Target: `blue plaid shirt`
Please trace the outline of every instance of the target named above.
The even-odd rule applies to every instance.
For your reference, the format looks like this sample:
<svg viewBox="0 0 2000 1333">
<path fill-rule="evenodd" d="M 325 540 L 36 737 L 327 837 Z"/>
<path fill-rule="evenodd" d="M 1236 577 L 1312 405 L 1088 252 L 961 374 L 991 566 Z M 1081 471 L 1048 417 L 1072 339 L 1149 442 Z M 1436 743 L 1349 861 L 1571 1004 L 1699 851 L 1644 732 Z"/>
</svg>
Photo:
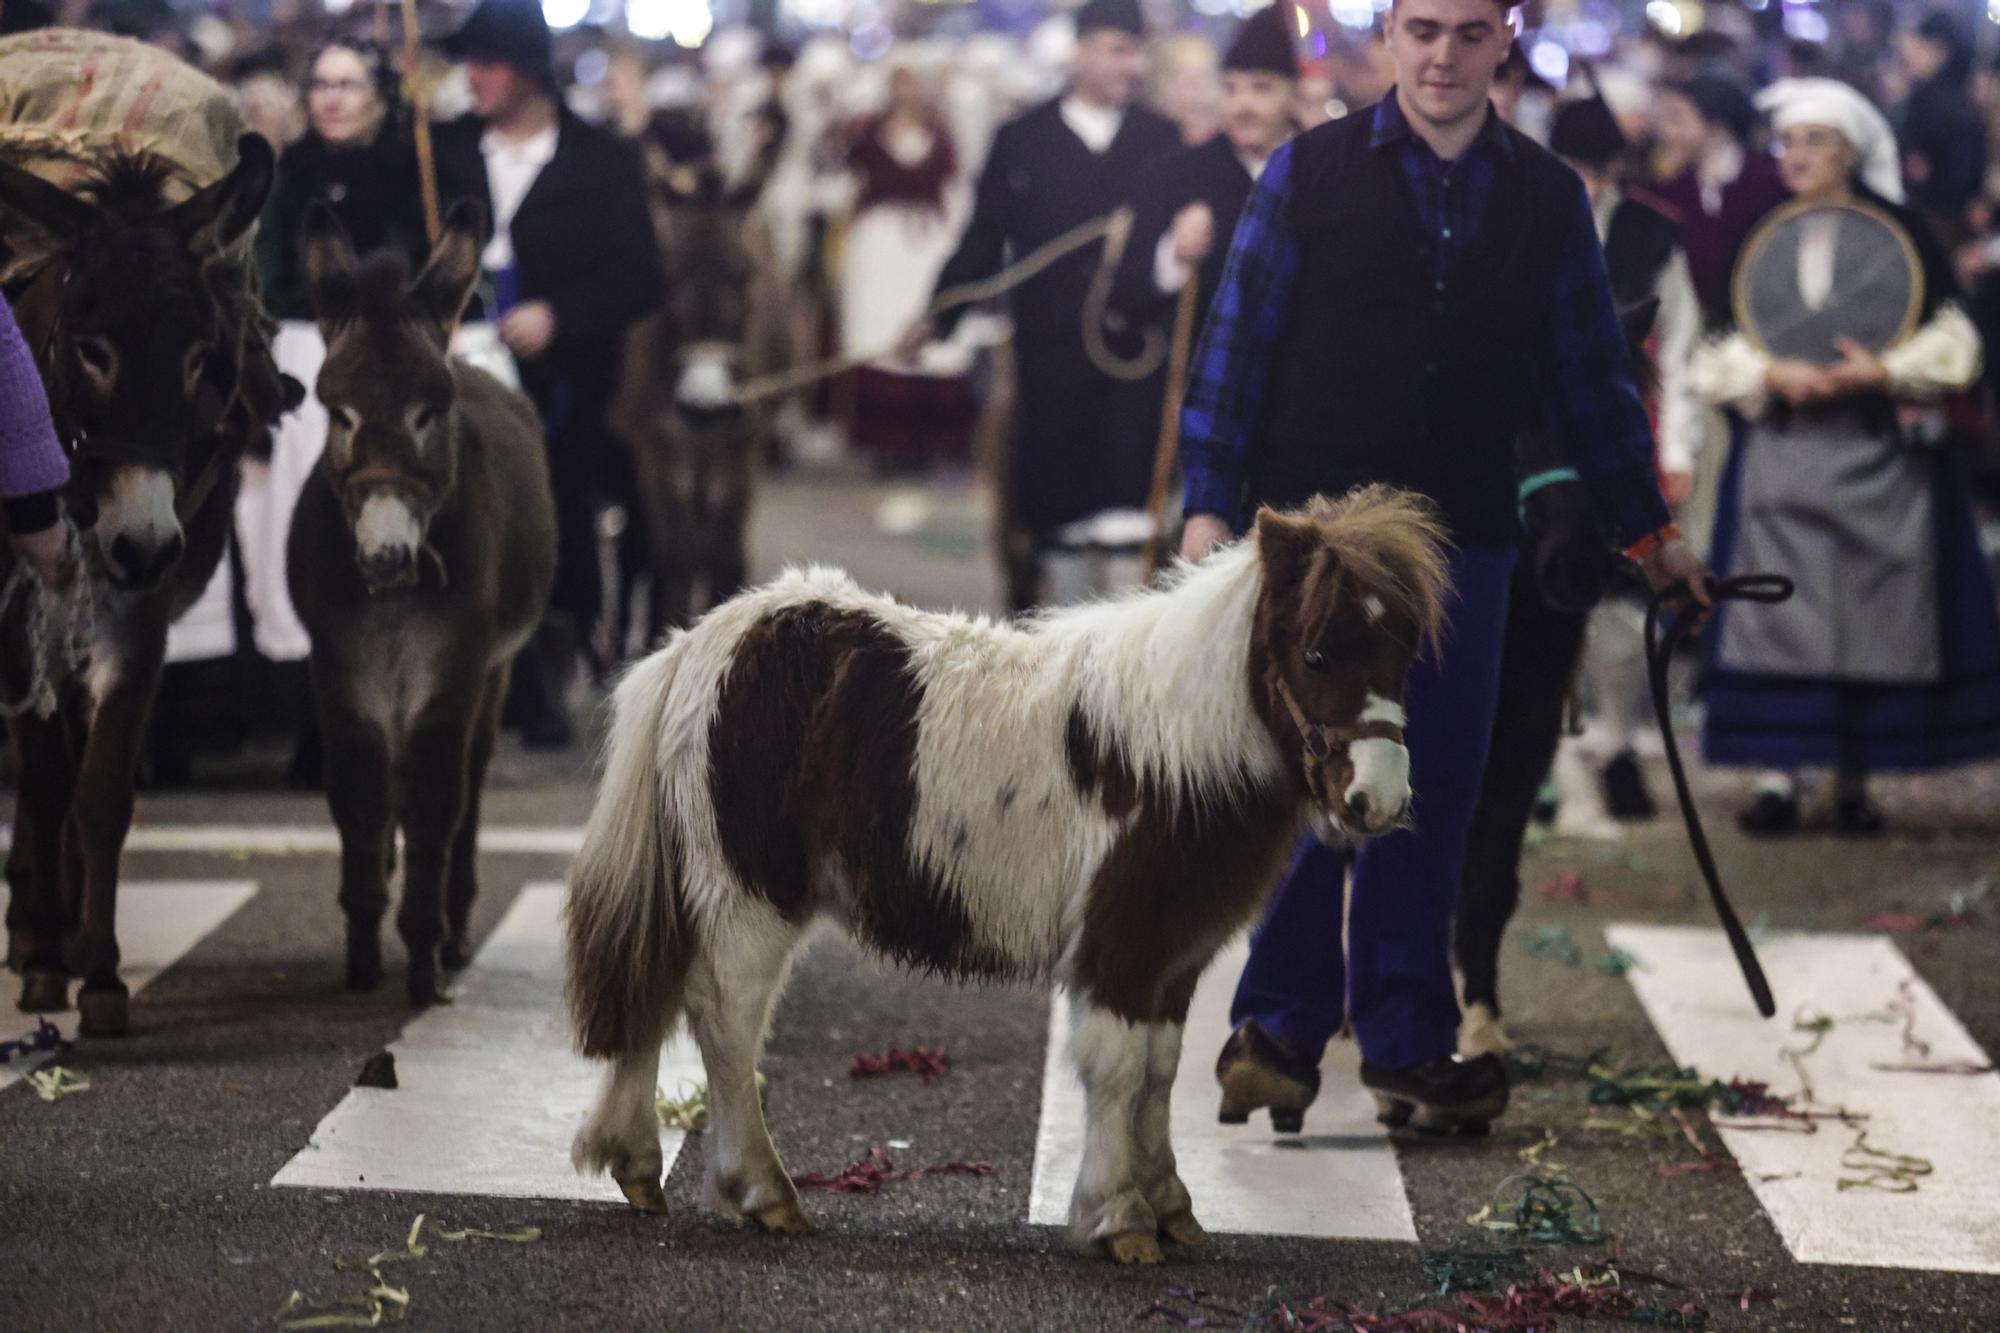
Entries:
<svg viewBox="0 0 2000 1333">
<path fill-rule="evenodd" d="M 1670 519 L 1658 489 L 1650 429 L 1629 369 L 1628 355 L 1588 197 L 1579 181 L 1569 219 L 1547 242 L 1557 248 L 1552 318 L 1537 358 L 1540 399 L 1547 423 L 1563 442 L 1590 493 L 1629 545 L 1665 526 Z M 1234 233 L 1224 273 L 1191 364 L 1182 417 L 1186 509 L 1236 520 L 1241 509 L 1245 460 L 1259 421 L 1299 268 L 1299 243 L 1290 230 L 1291 150 L 1279 147 L 1260 177 Z M 1492 113 L 1470 150 L 1448 164 L 1411 130 L 1392 92 L 1373 111 L 1372 149 L 1395 152 L 1409 182 L 1422 226 L 1433 236 L 1440 282 L 1478 233 L 1499 170 L 1515 150 Z"/>
</svg>

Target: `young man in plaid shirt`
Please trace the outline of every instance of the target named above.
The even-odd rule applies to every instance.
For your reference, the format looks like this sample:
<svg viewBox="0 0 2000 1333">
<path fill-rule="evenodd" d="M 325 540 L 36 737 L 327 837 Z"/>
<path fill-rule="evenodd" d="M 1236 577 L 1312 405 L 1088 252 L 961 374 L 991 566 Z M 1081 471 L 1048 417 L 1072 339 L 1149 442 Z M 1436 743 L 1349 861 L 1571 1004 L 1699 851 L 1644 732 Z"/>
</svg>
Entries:
<svg viewBox="0 0 2000 1333">
<path fill-rule="evenodd" d="M 1264 504 L 1282 507 L 1375 481 L 1407 487 L 1435 500 L 1452 532 L 1455 597 L 1442 651 L 1414 667 L 1407 694 L 1415 824 L 1352 853 L 1353 891 L 1343 958 L 1343 891 L 1351 853 L 1308 841 L 1274 902 L 1237 989 L 1234 1032 L 1217 1065 L 1227 1121 L 1268 1106 L 1278 1127 L 1294 1127 L 1316 1092 L 1323 1045 L 1350 1021 L 1363 1054 L 1362 1075 L 1388 1122 L 1438 1131 L 1483 1128 L 1508 1102 L 1506 1069 L 1496 1057 L 1455 1058 L 1458 1013 L 1449 962 L 1450 924 L 1494 712 L 1501 639 L 1518 536 L 1515 435 L 1537 417 L 1566 443 L 1578 484 L 1655 588 L 1701 581 L 1705 569 L 1669 521 L 1587 197 L 1578 177 L 1490 110 L 1488 90 L 1512 43 L 1507 0 L 1397 0 L 1385 23 L 1398 83 L 1382 104 L 1301 135 L 1271 158 L 1235 232 L 1224 276 L 1194 359 L 1182 422 L 1188 520 L 1182 553 L 1197 560 Z"/>
</svg>

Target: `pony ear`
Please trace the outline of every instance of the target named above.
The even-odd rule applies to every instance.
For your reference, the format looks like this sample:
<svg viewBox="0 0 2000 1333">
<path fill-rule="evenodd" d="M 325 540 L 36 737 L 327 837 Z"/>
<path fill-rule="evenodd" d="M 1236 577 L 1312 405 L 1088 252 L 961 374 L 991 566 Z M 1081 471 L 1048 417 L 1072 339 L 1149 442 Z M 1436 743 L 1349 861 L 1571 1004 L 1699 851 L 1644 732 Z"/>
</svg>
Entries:
<svg viewBox="0 0 2000 1333">
<path fill-rule="evenodd" d="M 414 279 L 411 290 L 415 298 L 442 329 L 450 330 L 456 325 L 480 277 L 482 252 L 487 228 L 485 209 L 473 199 L 465 198 L 455 202 L 445 217 L 440 235 L 423 270 Z"/>
<path fill-rule="evenodd" d="M 357 294 L 355 282 L 356 256 L 350 238 L 336 215 L 322 202 L 315 200 L 307 207 L 300 241 L 301 255 L 308 290 L 317 319 L 324 330 L 354 318 L 357 308 Z"/>
<path fill-rule="evenodd" d="M 96 206 L 11 163 L 0 162 L 0 205 L 5 205 L 8 211 L 16 212 L 62 242 L 67 243 L 88 229 L 101 215 Z"/>
<path fill-rule="evenodd" d="M 1307 519 L 1265 507 L 1257 513 L 1254 530 L 1260 564 L 1264 567 L 1266 588 L 1290 586 L 1302 579 L 1314 550 L 1321 545 L 1316 524 Z"/>
<path fill-rule="evenodd" d="M 168 212 L 166 218 L 195 254 L 213 254 L 229 248 L 256 221 L 270 192 L 275 174 L 275 156 L 270 143 L 260 135 L 247 133 L 238 140 L 239 159 L 234 169 Z"/>
</svg>

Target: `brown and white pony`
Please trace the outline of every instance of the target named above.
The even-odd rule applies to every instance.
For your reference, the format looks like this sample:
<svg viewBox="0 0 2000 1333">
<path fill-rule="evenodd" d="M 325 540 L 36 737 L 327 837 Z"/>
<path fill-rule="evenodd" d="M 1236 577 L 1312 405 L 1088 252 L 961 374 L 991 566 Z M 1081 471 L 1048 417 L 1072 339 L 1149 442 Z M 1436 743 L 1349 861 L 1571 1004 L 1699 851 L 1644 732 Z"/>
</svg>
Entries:
<svg viewBox="0 0 2000 1333">
<path fill-rule="evenodd" d="M 1176 575 L 1170 587 L 1011 624 L 910 609 L 827 568 L 798 569 L 726 603 L 634 668 L 619 686 L 607 772 L 571 879 L 568 912 L 569 1009 L 584 1053 L 614 1061 L 603 1096 L 573 1147 L 578 1168 L 609 1171 L 640 1209 L 664 1207 L 654 1087 L 661 1044 L 684 1012 L 707 1068 L 711 1114 L 706 1194 L 713 1207 L 779 1232 L 810 1229 L 765 1127 L 753 1077 L 764 1034 L 795 948 L 815 920 L 833 921 L 884 956 L 949 976 L 1054 979 L 1076 996 L 1071 1048 L 1087 1092 L 1089 1125 L 1070 1229 L 1125 1262 L 1158 1262 L 1160 1233 L 1183 1243 L 1202 1239 L 1168 1139 L 1168 1100 L 1191 992 L 1216 950 L 1258 913 L 1301 831 L 1369 837 L 1399 825 L 1410 803 L 1401 698 L 1412 657 L 1437 631 L 1448 586 L 1439 526 L 1422 500 L 1378 487 L 1288 513 L 1262 512 L 1253 536 Z"/>
</svg>

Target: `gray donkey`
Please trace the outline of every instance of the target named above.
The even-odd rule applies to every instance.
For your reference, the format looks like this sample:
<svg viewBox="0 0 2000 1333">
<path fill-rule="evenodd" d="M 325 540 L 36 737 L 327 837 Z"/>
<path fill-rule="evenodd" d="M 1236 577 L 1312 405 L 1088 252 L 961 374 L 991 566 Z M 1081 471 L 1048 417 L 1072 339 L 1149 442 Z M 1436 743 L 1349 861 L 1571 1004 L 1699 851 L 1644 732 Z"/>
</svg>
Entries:
<svg viewBox="0 0 2000 1333">
<path fill-rule="evenodd" d="M 480 370 L 447 357 L 449 338 L 477 280 L 484 218 L 475 204 L 454 207 L 425 268 L 411 280 L 397 255 L 376 255 L 360 263 L 336 217 L 320 207 L 307 213 L 303 261 L 328 353 L 316 388 L 332 419 L 326 451 L 297 508 L 288 544 L 289 589 L 312 639 L 310 674 L 324 740 L 326 791 L 342 843 L 340 902 L 348 918 L 347 986 L 372 990 L 383 977 L 379 933 L 394 861 L 393 826 L 399 824 L 406 842 L 405 884 L 396 926 L 408 950 L 408 995 L 420 1007 L 438 998 L 437 964 L 459 968 L 467 961 L 467 918 L 473 897 L 479 804 L 512 660 L 542 617 L 555 574 L 555 522 L 540 424 L 529 402 Z"/>
</svg>

